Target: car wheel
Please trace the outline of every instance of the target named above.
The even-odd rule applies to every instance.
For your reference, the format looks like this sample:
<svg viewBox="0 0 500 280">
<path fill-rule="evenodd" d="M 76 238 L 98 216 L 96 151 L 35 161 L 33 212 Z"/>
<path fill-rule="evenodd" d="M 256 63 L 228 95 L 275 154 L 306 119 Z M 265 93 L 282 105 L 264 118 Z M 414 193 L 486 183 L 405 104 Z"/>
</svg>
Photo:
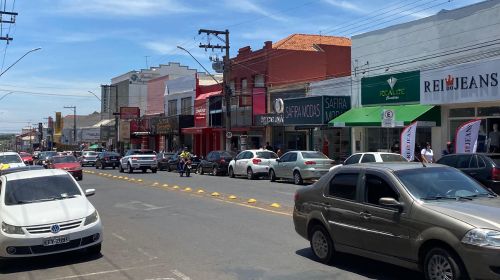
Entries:
<svg viewBox="0 0 500 280">
<path fill-rule="evenodd" d="M 82 181 L 83 177 L 84 176 L 79 176 L 77 180 L 80 181 Z"/>
<path fill-rule="evenodd" d="M 218 171 L 218 170 L 217 166 L 213 166 L 212 173 L 213 176 L 217 176 L 219 172 Z"/>
<path fill-rule="evenodd" d="M 295 184 L 297 185 L 301 185 L 303 184 L 303 180 L 301 176 L 299 171 L 295 171 L 293 175 L 294 181 Z"/>
<path fill-rule="evenodd" d="M 203 175 L 204 174 L 203 169 L 201 165 L 201 163 L 199 167 L 198 165 L 197 172 L 198 174 Z"/>
<path fill-rule="evenodd" d="M 113 165 L 112 169 L 113 167 L 113 170 L 116 169 L 116 166 Z"/>
<path fill-rule="evenodd" d="M 119 168 L 119 172 L 122 173 L 124 172 L 124 170 L 120 162 Z"/>
<path fill-rule="evenodd" d="M 334 254 L 334 247 L 333 242 L 325 228 L 321 225 L 316 225 L 311 229 L 310 236 L 310 245 L 314 255 L 321 262 L 327 264 L 331 262 Z"/>
<path fill-rule="evenodd" d="M 275 172 L 272 168 L 269 172 L 269 177 L 271 182 L 275 182 L 277 178 L 276 177 Z"/>
<path fill-rule="evenodd" d="M 251 167 L 248 167 L 247 170 L 247 177 L 249 180 L 253 180 L 254 179 L 254 175 L 253 171 Z"/>
<path fill-rule="evenodd" d="M 152 171 L 152 173 L 157 173 L 157 168 L 153 168 Z"/>
<path fill-rule="evenodd" d="M 232 167 L 230 167 L 228 171 L 228 174 L 230 178 L 234 178 L 235 176 L 234 172 Z"/>
<path fill-rule="evenodd" d="M 448 250 L 439 247 L 429 250 L 426 255 L 424 262 L 424 272 L 426 280 L 439 280 L 443 279 L 452 280 L 457 280 L 464 279 L 466 275 L 465 270 L 461 264 L 460 260 L 455 255 L 450 253 Z"/>
<path fill-rule="evenodd" d="M 129 174 L 133 173 L 133 169 L 131 165 L 129 163 L 127 166 L 127 170 Z"/>
<path fill-rule="evenodd" d="M 87 253 L 93 255 L 95 255 L 100 254 L 101 250 L 101 243 L 100 243 L 96 245 L 94 245 L 92 246 L 87 248 Z"/>
<path fill-rule="evenodd" d="M 167 166 L 167 171 L 170 172 L 172 171 L 170 164 Z"/>
</svg>

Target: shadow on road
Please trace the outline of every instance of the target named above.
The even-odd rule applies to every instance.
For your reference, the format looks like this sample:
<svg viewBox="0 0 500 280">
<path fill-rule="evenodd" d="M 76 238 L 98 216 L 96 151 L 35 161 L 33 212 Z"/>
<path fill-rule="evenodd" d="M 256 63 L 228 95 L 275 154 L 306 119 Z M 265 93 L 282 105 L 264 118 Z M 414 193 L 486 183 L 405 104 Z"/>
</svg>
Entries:
<svg viewBox="0 0 500 280">
<path fill-rule="evenodd" d="M 4 274 L 8 274 L 31 271 L 47 269 L 56 267 L 60 267 L 70 265 L 94 261 L 103 257 L 103 254 L 94 254 L 90 255 L 83 252 L 68 252 L 66 253 L 28 258 L 10 259 L 3 259 L 0 268 L 0 275 Z"/>
<path fill-rule="evenodd" d="M 334 259 L 333 263 L 329 265 L 338 269 L 351 272 L 371 279 L 390 280 L 398 280 L 403 278 L 406 280 L 422 280 L 424 279 L 423 275 L 417 272 L 397 266 L 381 262 L 358 256 L 342 253 L 336 253 L 337 255 Z M 310 248 L 305 248 L 296 251 L 296 254 L 303 257 L 311 260 L 317 262 Z"/>
</svg>

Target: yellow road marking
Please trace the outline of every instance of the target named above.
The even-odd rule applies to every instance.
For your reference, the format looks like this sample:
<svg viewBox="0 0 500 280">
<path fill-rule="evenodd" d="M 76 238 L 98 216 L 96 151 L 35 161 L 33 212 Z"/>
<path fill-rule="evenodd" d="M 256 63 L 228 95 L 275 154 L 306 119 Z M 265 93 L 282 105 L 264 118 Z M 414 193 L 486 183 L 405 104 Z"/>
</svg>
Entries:
<svg viewBox="0 0 500 280">
<path fill-rule="evenodd" d="M 256 203 L 257 202 L 256 199 L 251 198 L 249 199 L 248 199 L 247 203 Z"/>
</svg>

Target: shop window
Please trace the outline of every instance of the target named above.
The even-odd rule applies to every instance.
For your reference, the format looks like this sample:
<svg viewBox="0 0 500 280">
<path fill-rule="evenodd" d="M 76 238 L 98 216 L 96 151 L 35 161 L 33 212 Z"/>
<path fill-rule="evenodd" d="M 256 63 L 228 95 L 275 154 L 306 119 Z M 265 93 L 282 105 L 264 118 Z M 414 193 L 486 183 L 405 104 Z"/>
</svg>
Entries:
<svg viewBox="0 0 500 280">
<path fill-rule="evenodd" d="M 478 108 L 478 116 L 500 116 L 500 107 L 498 106 L 494 107 L 488 107 Z"/>
<path fill-rule="evenodd" d="M 355 200 L 356 196 L 356 188 L 357 184 L 358 176 L 357 174 L 343 174 L 341 173 L 336 175 L 330 182 L 329 191 L 329 195 L 336 197 L 352 200 Z"/>
<path fill-rule="evenodd" d="M 453 109 L 450 109 L 449 113 L 449 117 L 451 118 L 456 117 L 474 117 L 475 115 L 475 109 L 473 108 L 457 108 Z"/>
</svg>

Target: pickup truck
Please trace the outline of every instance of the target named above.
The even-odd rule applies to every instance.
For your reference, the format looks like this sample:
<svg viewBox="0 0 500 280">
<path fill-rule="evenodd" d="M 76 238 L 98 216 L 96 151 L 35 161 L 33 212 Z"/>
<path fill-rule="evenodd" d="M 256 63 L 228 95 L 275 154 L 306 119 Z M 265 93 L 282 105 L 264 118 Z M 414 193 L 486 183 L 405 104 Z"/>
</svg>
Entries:
<svg viewBox="0 0 500 280">
<path fill-rule="evenodd" d="M 156 173 L 158 169 L 158 166 L 156 154 L 153 150 L 148 150 L 132 149 L 128 150 L 124 157 L 120 159 L 119 170 L 120 172 L 124 172 L 125 170 L 129 173 L 133 173 L 134 170 L 139 169 L 144 173 L 146 173 L 148 169 L 151 169 L 152 173 Z"/>
</svg>

